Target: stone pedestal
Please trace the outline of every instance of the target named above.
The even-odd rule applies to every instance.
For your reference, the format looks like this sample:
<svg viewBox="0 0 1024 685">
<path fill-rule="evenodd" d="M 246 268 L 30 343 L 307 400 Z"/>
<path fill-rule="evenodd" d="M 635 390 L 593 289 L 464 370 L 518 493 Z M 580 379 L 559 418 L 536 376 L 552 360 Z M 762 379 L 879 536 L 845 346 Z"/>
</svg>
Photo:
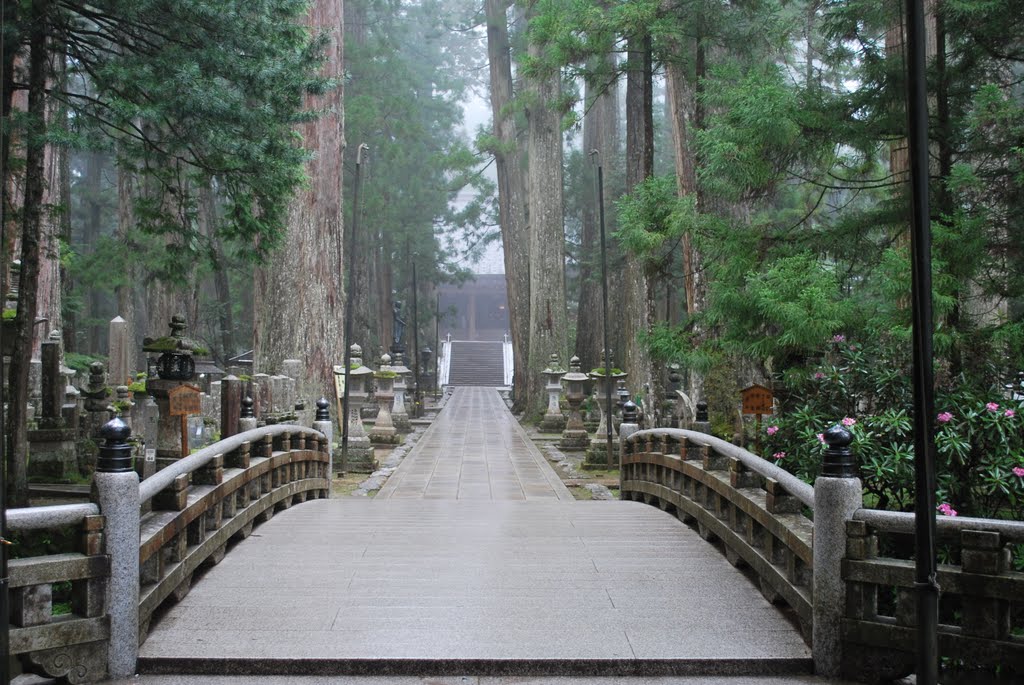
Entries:
<svg viewBox="0 0 1024 685">
<path fill-rule="evenodd" d="M 391 409 L 391 416 L 393 424 L 397 431 L 406 434 L 412 432 L 412 428 L 406 400 L 408 388 L 406 380 L 411 374 L 411 370 L 404 365 L 401 352 L 396 352 L 394 356 L 394 362 L 391 367 L 396 374 L 393 385 L 394 397 Z"/>
</svg>

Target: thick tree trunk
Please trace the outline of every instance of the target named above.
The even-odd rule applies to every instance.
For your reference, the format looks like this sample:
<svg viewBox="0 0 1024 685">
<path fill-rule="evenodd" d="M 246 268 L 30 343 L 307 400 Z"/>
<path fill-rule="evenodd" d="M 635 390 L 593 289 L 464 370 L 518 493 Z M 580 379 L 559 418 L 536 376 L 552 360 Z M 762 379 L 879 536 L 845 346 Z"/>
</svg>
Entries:
<svg viewBox="0 0 1024 685">
<path fill-rule="evenodd" d="M 67 147 L 46 146 L 44 156 L 43 206 L 40 228 L 40 259 L 37 298 L 37 319 L 46 319 L 46 323 L 41 323 L 33 341 L 33 359 L 39 359 L 41 354 L 41 343 L 48 338 L 50 332 L 63 330 L 61 268 L 61 237 L 67 233 L 68 213 L 51 209 L 62 206 L 68 158 Z M 53 101 L 47 101 L 47 126 L 53 121 L 59 121 L 64 115 L 64 108 Z"/>
<path fill-rule="evenodd" d="M 563 189 L 563 149 L 560 114 L 555 108 L 561 94 L 560 73 L 529 80 L 530 97 L 527 115 L 529 124 L 528 143 L 528 185 L 530 236 L 530 289 L 529 358 L 527 372 L 527 412 L 539 412 L 544 408 L 545 380 L 541 373 L 548 363 L 551 354 L 556 352 L 562 360 L 566 358 L 568 323 L 565 288 Z M 543 57 L 541 48 L 531 43 L 528 54 L 535 58 Z"/>
<path fill-rule="evenodd" d="M 592 201 L 585 203 L 581 230 L 580 289 L 575 347 L 575 354 L 581 359 L 581 368 L 590 369 L 599 365 L 604 333 L 602 296 L 599 212 L 595 196 Z M 586 84 L 585 101 L 587 107 L 583 127 L 583 151 L 588 155 L 595 149 L 603 169 L 606 246 L 611 253 L 611 234 L 614 229 L 614 194 L 610 181 L 618 159 L 618 114 L 616 81 L 596 87 L 591 83 Z M 608 268 L 609 308 L 611 312 L 611 296 L 617 291 L 612 282 L 615 270 Z M 592 165 L 587 165 L 587 189 L 593 188 L 595 169 Z M 609 330 L 609 340 L 614 331 Z"/>
<path fill-rule="evenodd" d="M 134 367 L 140 369 L 147 369 L 142 349 L 142 326 L 140 326 L 138 297 L 142 289 L 136 285 L 140 276 L 135 260 L 126 260 L 126 284 L 116 288 L 117 306 L 117 314 L 127 322 L 128 340 L 134 341 Z M 117 186 L 118 201 L 117 222 L 117 234 L 120 240 L 127 243 L 134 227 L 134 207 L 136 180 L 133 170 L 119 167 Z M 165 334 L 164 329 L 150 333 Z"/>
<path fill-rule="evenodd" d="M 669 104 L 677 184 L 678 197 L 690 197 L 697 201 L 698 193 L 695 170 L 696 166 L 695 155 L 691 141 L 692 135 L 688 121 L 693 119 L 694 99 L 694 90 L 687 84 L 681 68 L 673 62 L 666 66 L 666 94 Z M 691 233 L 687 232 L 682 239 L 682 251 L 685 309 L 688 317 L 703 309 L 706 296 L 706 289 L 703 277 L 703 266 L 701 256 L 694 246 Z"/>
<path fill-rule="evenodd" d="M 519 413 L 527 409 L 527 379 L 530 337 L 530 268 L 528 230 L 525 213 L 527 205 L 526 191 L 518 140 L 519 131 L 513 114 L 507 110 L 513 96 L 510 47 L 507 18 L 508 0 L 486 0 L 488 54 L 490 66 L 490 94 L 494 135 L 498 141 L 498 148 L 494 151 L 498 184 L 499 216 L 504 254 L 505 274 L 515 372 L 513 382 L 516 390 L 513 409 Z"/>
<path fill-rule="evenodd" d="M 45 187 L 45 171 L 46 87 L 48 58 L 45 16 L 49 5 L 48 0 L 34 0 L 30 9 L 33 20 L 30 24 L 29 45 L 28 133 L 25 144 L 26 152 L 21 241 L 21 268 L 17 316 L 18 324 L 11 360 L 8 395 L 7 466 L 8 506 L 25 507 L 29 502 L 27 476 L 28 447 L 27 440 L 27 404 L 29 389 L 29 374 L 37 309 L 38 280 L 40 264 L 40 235 L 43 218 L 43 202 Z"/>
<path fill-rule="evenodd" d="M 94 151 L 86 156 L 86 173 L 84 181 L 85 195 L 84 199 L 88 208 L 83 226 L 82 245 L 93 249 L 102 233 L 102 213 L 101 186 L 104 158 L 102 152 Z M 87 327 L 86 351 L 92 354 L 102 354 L 103 348 L 102 342 L 105 338 L 105 332 L 99 323 L 93 323 Z M 86 309 L 89 317 L 96 320 L 102 320 L 103 304 L 103 293 L 97 288 L 90 288 L 87 297 L 88 305 Z M 127 202 L 130 210 L 132 198 L 128 198 Z"/>
<path fill-rule="evenodd" d="M 311 104 L 325 111 L 315 122 L 304 125 L 301 130 L 303 141 L 317 153 L 307 166 L 310 187 L 296 195 L 289 210 L 288 235 L 282 249 L 257 271 L 255 278 L 256 303 L 254 329 L 255 367 L 258 372 L 276 372 L 285 358 L 301 359 L 306 367 L 306 376 L 299 395 L 310 402 L 333 391 L 333 365 L 343 363 L 344 280 L 341 244 L 342 236 L 342 157 L 344 148 L 342 95 L 340 87 Z M 329 76 L 341 82 L 343 74 L 343 2 L 316 0 L 309 10 L 308 25 L 316 31 L 327 31 L 331 40 L 324 69 Z"/>
<path fill-rule="evenodd" d="M 629 41 L 626 104 L 626 193 L 630 192 L 653 173 L 653 129 L 652 58 L 650 36 L 633 36 Z M 627 255 L 624 276 L 624 307 L 618 324 L 621 328 L 625 350 L 621 357 L 629 375 L 628 384 L 633 393 L 642 393 L 645 389 L 653 391 L 654 374 L 651 358 L 644 345 L 638 341 L 638 334 L 649 331 L 655 319 L 653 281 L 643 261 L 633 255 Z"/>
</svg>

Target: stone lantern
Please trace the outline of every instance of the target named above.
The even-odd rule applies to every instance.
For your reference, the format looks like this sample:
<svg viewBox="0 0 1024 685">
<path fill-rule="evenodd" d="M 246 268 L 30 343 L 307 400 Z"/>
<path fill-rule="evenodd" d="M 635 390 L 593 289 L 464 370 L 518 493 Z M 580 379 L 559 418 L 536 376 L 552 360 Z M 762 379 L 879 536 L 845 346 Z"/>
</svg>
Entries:
<svg viewBox="0 0 1024 685">
<path fill-rule="evenodd" d="M 191 383 L 195 373 L 195 362 L 193 354 L 198 345 L 184 336 L 187 326 L 184 316 L 174 315 L 170 322 L 170 334 L 157 339 L 145 338 L 143 352 L 160 355 L 155 362 L 156 377 L 150 376 L 146 382 L 146 391 L 155 401 L 160 415 L 157 426 L 156 465 L 158 471 L 187 453 L 187 433 L 182 426 L 187 416 L 199 413 L 199 387 Z"/>
<path fill-rule="evenodd" d="M 392 420 L 390 408 L 394 399 L 394 380 L 398 375 L 391 366 L 391 356 L 385 353 L 381 358 L 379 370 L 373 373 L 376 385 L 375 396 L 378 407 L 378 414 L 369 435 L 370 441 L 375 444 L 397 444 L 399 437 Z"/>
<path fill-rule="evenodd" d="M 580 407 L 586 396 L 584 390 L 584 384 L 587 380 L 587 375 L 580 372 L 580 359 L 574 355 L 570 361 L 570 371 L 563 375 L 561 379 L 565 386 L 566 392 L 566 398 L 570 408 L 569 416 L 559 444 L 560 449 L 568 451 L 578 451 L 586 449 L 590 438 L 584 427 L 580 411 Z"/>
<path fill-rule="evenodd" d="M 402 351 L 395 351 L 391 369 L 397 374 L 394 379 L 394 398 L 391 410 L 392 422 L 398 432 L 403 433 L 408 433 L 412 431 L 409 414 L 406 405 L 407 385 L 406 378 L 413 373 L 404 364 Z"/>
<path fill-rule="evenodd" d="M 566 372 L 561 366 L 558 355 L 554 352 L 550 357 L 549 365 L 542 373 L 547 379 L 545 389 L 548 394 L 548 404 L 546 412 L 541 421 L 540 427 L 543 432 L 562 432 L 566 426 L 566 419 L 560 409 L 561 381 Z"/>
<path fill-rule="evenodd" d="M 373 371 L 362 364 L 362 348 L 357 344 L 353 344 L 350 349 L 350 367 L 348 375 L 349 388 L 348 429 L 346 469 L 360 471 L 366 470 L 373 471 L 375 464 L 372 445 L 363 425 L 361 417 L 361 408 L 367 399 L 372 381 Z M 341 469 L 340 456 L 334 460 L 335 467 Z"/>
</svg>

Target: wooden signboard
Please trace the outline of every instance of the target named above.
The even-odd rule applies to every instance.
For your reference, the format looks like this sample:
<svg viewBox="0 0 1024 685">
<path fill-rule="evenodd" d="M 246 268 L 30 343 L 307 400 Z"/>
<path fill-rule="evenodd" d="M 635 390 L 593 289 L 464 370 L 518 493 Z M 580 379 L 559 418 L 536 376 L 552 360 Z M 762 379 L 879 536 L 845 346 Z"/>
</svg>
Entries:
<svg viewBox="0 0 1024 685">
<path fill-rule="evenodd" d="M 345 415 L 344 397 L 346 381 L 345 365 L 336 365 L 333 366 L 338 422 L 339 427 L 344 434 L 344 425 L 342 419 Z"/>
<path fill-rule="evenodd" d="M 196 415 L 202 413 L 200 394 L 200 387 L 191 385 L 182 385 L 171 389 L 168 393 L 169 405 L 169 415 L 174 416 L 185 416 Z"/>
<path fill-rule="evenodd" d="M 758 454 L 761 450 L 761 415 L 773 413 L 773 395 L 771 389 L 755 384 L 741 391 L 742 407 L 742 413 L 756 415 L 755 440 L 755 449 Z"/>
<path fill-rule="evenodd" d="M 188 429 L 187 416 L 201 414 L 200 388 L 194 385 L 184 384 L 168 390 L 169 410 L 169 416 L 180 416 L 181 428 L 181 457 L 185 458 L 189 454 Z"/>
<path fill-rule="evenodd" d="M 771 390 L 763 386 L 755 384 L 741 391 L 742 405 L 742 410 L 744 414 L 760 415 L 773 413 L 773 395 Z"/>
</svg>

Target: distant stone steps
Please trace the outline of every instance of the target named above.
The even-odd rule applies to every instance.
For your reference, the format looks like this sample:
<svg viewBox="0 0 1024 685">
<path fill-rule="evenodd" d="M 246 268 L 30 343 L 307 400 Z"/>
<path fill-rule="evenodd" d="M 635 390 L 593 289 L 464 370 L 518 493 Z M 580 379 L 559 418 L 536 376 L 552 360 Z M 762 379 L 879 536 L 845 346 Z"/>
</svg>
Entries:
<svg viewBox="0 0 1024 685">
<path fill-rule="evenodd" d="M 455 386 L 495 387 L 504 385 L 504 365 L 503 342 L 480 342 L 452 341 L 451 346 L 451 360 L 448 385 Z"/>
</svg>

